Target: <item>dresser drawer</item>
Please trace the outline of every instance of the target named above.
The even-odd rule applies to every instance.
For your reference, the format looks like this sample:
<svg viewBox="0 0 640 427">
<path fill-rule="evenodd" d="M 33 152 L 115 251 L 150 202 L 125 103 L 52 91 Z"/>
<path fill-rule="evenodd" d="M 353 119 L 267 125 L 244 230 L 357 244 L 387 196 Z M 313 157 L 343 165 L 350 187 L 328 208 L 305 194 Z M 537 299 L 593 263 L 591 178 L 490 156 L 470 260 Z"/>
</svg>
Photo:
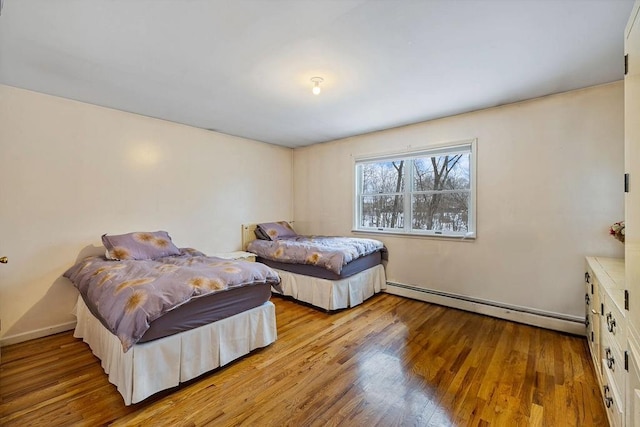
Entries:
<svg viewBox="0 0 640 427">
<path fill-rule="evenodd" d="M 600 361 L 602 357 L 600 341 L 601 329 L 601 322 L 602 318 L 601 313 L 602 309 L 600 304 L 602 291 L 599 287 L 598 280 L 593 268 L 590 264 L 598 262 L 593 258 L 587 258 L 586 270 L 584 274 L 584 292 L 585 314 L 585 332 L 598 381 L 602 384 L 602 366 Z"/>
<path fill-rule="evenodd" d="M 602 370 L 603 368 L 601 363 L 601 359 L 602 355 L 600 343 L 599 341 L 594 341 L 590 346 L 590 351 L 595 373 L 598 381 L 600 384 L 602 381 Z"/>
<path fill-rule="evenodd" d="M 626 416 L 626 426 L 633 427 L 640 425 L 640 351 L 638 351 L 639 346 L 636 344 L 637 342 L 634 338 L 630 336 L 628 341 L 629 359 L 629 371 L 627 377 L 625 410 Z"/>
<path fill-rule="evenodd" d="M 608 336 L 609 337 L 616 342 L 619 348 L 626 348 L 626 323 L 625 316 L 618 306 L 613 301 L 609 293 L 605 293 L 604 298 L 604 312 L 601 325 L 601 335 L 604 337 Z"/>
<path fill-rule="evenodd" d="M 599 312 L 600 308 L 600 296 L 598 291 L 597 293 L 597 288 L 593 284 L 585 284 L 584 300 L 587 312 Z M 592 286 L 596 291 L 593 293 L 591 293 Z"/>
<path fill-rule="evenodd" d="M 587 331 L 587 339 L 591 355 L 598 378 L 600 381 L 602 373 L 600 361 L 601 357 L 600 342 L 600 329 L 599 324 L 600 316 L 589 313 L 586 315 Z"/>
<path fill-rule="evenodd" d="M 601 369 L 612 382 L 609 383 L 610 387 L 614 388 L 617 395 L 620 396 L 625 396 L 625 380 L 624 357 L 623 352 L 614 340 L 613 341 L 609 335 L 604 335 L 601 344 L 601 360 L 602 362 Z"/>
<path fill-rule="evenodd" d="M 622 408 L 620 396 L 611 385 L 613 381 L 607 369 L 603 376 L 603 380 L 602 393 L 608 417 L 612 427 L 622 427 L 624 422 L 624 412 Z M 603 358 L 603 363 L 607 362 Z"/>
<path fill-rule="evenodd" d="M 585 276 L 585 292 L 591 295 L 597 294 L 597 278 L 591 266 L 587 265 Z"/>
</svg>

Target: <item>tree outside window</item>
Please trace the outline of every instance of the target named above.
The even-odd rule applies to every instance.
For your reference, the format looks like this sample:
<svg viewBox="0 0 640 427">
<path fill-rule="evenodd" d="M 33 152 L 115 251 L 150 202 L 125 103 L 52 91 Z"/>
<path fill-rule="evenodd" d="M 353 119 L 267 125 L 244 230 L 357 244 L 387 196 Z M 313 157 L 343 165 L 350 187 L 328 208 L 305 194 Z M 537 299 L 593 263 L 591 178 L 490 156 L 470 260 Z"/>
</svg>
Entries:
<svg viewBox="0 0 640 427">
<path fill-rule="evenodd" d="M 443 147 L 400 156 L 370 160 L 356 161 L 356 175 L 357 183 L 356 230 L 379 231 L 456 236 L 474 234 L 473 198 L 473 143 L 461 146 Z"/>
</svg>

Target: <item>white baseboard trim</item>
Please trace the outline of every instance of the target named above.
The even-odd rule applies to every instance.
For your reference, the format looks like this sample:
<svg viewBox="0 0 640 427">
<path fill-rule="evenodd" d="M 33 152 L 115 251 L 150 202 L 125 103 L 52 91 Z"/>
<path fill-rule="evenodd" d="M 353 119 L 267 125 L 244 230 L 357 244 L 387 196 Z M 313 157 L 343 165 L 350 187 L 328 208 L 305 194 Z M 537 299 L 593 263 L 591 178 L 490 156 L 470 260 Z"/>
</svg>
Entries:
<svg viewBox="0 0 640 427">
<path fill-rule="evenodd" d="M 509 305 L 492 301 L 477 299 L 455 294 L 391 282 L 387 282 L 387 287 L 383 291 L 387 293 L 458 309 L 553 330 L 565 332 L 577 335 L 585 335 L 586 329 L 584 325 L 584 319 L 580 317 L 542 311 L 530 308 Z M 4 347 L 9 345 L 47 336 L 74 329 L 76 325 L 75 321 L 65 323 L 19 334 L 3 337 L 0 341 L 0 347 Z"/>
<path fill-rule="evenodd" d="M 584 336 L 586 332 L 583 318 L 575 316 L 543 311 L 531 308 L 510 305 L 493 301 L 479 299 L 435 290 L 391 282 L 387 282 L 387 288 L 383 291 L 387 293 L 458 309 L 490 316 L 538 327 Z"/>
<path fill-rule="evenodd" d="M 76 325 L 76 321 L 73 321 L 56 325 L 36 330 L 3 337 L 0 341 L 0 347 L 4 347 L 12 344 L 16 344 L 34 339 L 43 337 L 74 329 Z"/>
</svg>

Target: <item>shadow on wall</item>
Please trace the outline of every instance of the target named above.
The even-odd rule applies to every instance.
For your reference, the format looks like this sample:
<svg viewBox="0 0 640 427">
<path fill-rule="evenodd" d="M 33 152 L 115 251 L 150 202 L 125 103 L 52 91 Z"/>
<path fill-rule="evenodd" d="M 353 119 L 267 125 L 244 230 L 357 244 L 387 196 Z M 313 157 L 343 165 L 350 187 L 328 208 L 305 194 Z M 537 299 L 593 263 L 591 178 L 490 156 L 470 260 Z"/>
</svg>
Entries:
<svg viewBox="0 0 640 427">
<path fill-rule="evenodd" d="M 51 285 L 44 296 L 39 300 L 17 321 L 7 331 L 3 339 L 5 345 L 20 342 L 61 332 L 75 328 L 75 321 L 72 315 L 78 294 L 77 290 L 67 278 L 59 276 Z M 64 314 L 68 314 L 70 318 L 68 322 L 42 327 L 42 318 L 53 311 L 60 312 Z M 75 263 L 89 256 L 95 256 L 104 255 L 106 249 L 102 246 L 98 246 L 90 245 L 83 248 L 79 253 L 76 259 Z M 52 303 L 59 304 L 64 300 L 63 304 L 52 307 Z M 73 266 L 70 263 L 68 267 Z"/>
<path fill-rule="evenodd" d="M 87 257 L 92 256 L 99 256 L 104 255 L 106 250 L 104 246 L 100 245 L 101 246 L 89 245 L 80 251 L 76 259 L 75 263 L 80 261 Z"/>
</svg>

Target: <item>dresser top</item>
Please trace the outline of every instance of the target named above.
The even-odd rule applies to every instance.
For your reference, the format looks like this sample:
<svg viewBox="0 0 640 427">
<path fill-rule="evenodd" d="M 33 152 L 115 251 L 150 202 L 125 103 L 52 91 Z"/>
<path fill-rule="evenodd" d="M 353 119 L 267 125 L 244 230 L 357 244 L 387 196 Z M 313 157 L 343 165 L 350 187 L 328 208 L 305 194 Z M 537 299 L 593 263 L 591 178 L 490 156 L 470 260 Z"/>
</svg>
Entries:
<svg viewBox="0 0 640 427">
<path fill-rule="evenodd" d="M 625 263 L 624 258 L 592 257 L 586 257 L 587 261 L 603 288 L 611 297 L 623 314 L 624 312 L 625 269 Z"/>
</svg>

